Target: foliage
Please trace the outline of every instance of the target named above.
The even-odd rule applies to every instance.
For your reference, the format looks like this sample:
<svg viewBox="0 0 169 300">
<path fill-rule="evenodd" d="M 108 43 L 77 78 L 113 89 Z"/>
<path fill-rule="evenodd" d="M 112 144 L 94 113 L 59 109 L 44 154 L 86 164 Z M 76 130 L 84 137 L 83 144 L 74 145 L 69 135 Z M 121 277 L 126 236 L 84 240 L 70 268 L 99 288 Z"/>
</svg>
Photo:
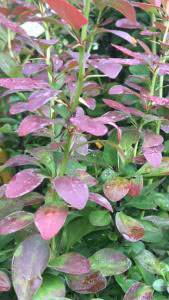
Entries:
<svg viewBox="0 0 169 300">
<path fill-rule="evenodd" d="M 168 139 L 169 127 L 169 110 L 168 85 L 169 65 L 168 61 L 169 29 L 169 0 L 132 1 L 128 0 L 86 0 L 82 1 L 54 0 L 13 0 L 0 2 L 0 8 L 0 180 L 0 291 L 2 299 L 35 300 L 97 299 L 104 300 L 167 300 L 169 296 L 169 261 L 168 257 L 169 245 L 169 197 L 168 193 L 169 155 Z"/>
</svg>

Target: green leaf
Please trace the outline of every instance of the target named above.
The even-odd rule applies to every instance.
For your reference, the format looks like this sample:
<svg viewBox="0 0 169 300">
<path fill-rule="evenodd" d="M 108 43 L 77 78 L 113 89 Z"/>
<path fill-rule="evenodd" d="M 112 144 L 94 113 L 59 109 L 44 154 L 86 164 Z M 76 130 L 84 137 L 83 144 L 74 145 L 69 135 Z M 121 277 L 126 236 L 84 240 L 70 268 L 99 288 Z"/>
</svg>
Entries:
<svg viewBox="0 0 169 300">
<path fill-rule="evenodd" d="M 21 68 L 13 58 L 12 59 L 9 53 L 7 53 L 1 52 L 0 55 L 0 68 L 7 76 L 12 77 L 23 77 L 23 75 L 21 71 Z"/>
<path fill-rule="evenodd" d="M 151 222 L 143 220 L 140 220 L 141 223 L 144 227 L 144 234 L 143 241 L 147 242 L 156 243 L 160 243 L 163 239 L 163 233 L 160 228 L 151 223 Z"/>
<path fill-rule="evenodd" d="M 42 285 L 33 297 L 33 300 L 55 300 L 57 296 L 58 297 L 64 297 L 65 295 L 65 288 L 64 281 L 58 277 L 57 277 L 53 275 L 45 275 L 43 280 L 43 284 Z"/>
<path fill-rule="evenodd" d="M 116 281 L 120 286 L 125 293 L 136 281 L 132 279 L 129 279 L 123 275 L 116 275 L 115 278 Z"/>
<path fill-rule="evenodd" d="M 134 66 L 130 66 L 129 68 L 130 72 L 134 75 L 143 76 L 150 76 L 150 71 L 147 65 L 136 65 Z"/>
<path fill-rule="evenodd" d="M 106 226 L 110 224 L 111 220 L 111 216 L 109 212 L 107 211 L 97 209 L 97 210 L 92 211 L 89 215 L 89 219 L 90 223 L 94 226 Z"/>
</svg>

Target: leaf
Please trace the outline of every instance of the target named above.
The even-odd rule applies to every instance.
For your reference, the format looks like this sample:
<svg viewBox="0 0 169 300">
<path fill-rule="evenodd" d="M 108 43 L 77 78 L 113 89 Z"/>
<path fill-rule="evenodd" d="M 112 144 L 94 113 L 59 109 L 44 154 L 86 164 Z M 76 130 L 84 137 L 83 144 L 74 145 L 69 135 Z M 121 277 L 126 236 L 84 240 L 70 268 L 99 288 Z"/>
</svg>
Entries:
<svg viewBox="0 0 169 300">
<path fill-rule="evenodd" d="M 82 169 L 76 169 L 74 173 L 75 177 L 76 176 L 82 181 L 86 184 L 90 186 L 94 186 L 98 183 L 96 179 L 84 170 Z"/>
<path fill-rule="evenodd" d="M 134 283 L 128 290 L 125 295 L 123 300 L 153 300 L 153 289 L 152 291 L 151 287 L 147 286 L 140 282 L 136 282 L 138 283 Z"/>
<path fill-rule="evenodd" d="M 65 296 L 65 288 L 64 281 L 60 278 L 50 274 L 46 274 L 43 279 L 43 282 L 41 286 L 37 292 L 34 295 L 32 300 L 52 300 L 59 299 L 57 300 L 68 299 L 66 298 L 61 298 Z"/>
<path fill-rule="evenodd" d="M 29 78 L 0 78 L 0 86 L 11 90 L 28 90 L 39 89 L 43 89 L 48 87 L 48 83 L 42 80 L 35 79 Z"/>
<path fill-rule="evenodd" d="M 93 67 L 97 69 L 103 73 L 107 76 L 113 79 L 115 79 L 118 75 L 122 69 L 122 66 L 119 64 L 115 64 L 115 63 L 111 61 L 113 60 L 110 58 L 106 59 L 95 59 L 89 60 L 89 62 Z"/>
<path fill-rule="evenodd" d="M 105 30 L 103 29 L 104 32 L 108 32 L 113 34 L 117 36 L 122 38 L 128 42 L 129 42 L 134 45 L 138 44 L 137 43 L 137 40 L 128 33 L 120 30 L 113 30 L 105 29 Z"/>
<path fill-rule="evenodd" d="M 167 217 L 162 217 L 154 215 L 152 215 L 144 217 L 144 220 L 151 222 L 158 227 L 163 228 L 168 228 L 169 226 L 169 218 Z"/>
<path fill-rule="evenodd" d="M 28 226 L 28 225 L 32 224 L 33 220 L 33 214 L 25 211 L 16 211 L 18 212 L 13 212 L 13 213 L 0 220 L 0 235 L 4 235 L 12 233 L 22 229 Z"/>
<path fill-rule="evenodd" d="M 111 180 L 106 182 L 103 187 L 103 190 L 106 197 L 111 201 L 115 202 L 119 201 L 126 196 L 129 191 L 130 187 L 129 186 L 129 181 L 127 179 L 120 177 L 116 177 Z"/>
<path fill-rule="evenodd" d="M 25 117 L 20 124 L 18 130 L 18 135 L 21 136 L 25 136 L 32 133 L 36 132 L 41 129 L 52 124 L 53 124 L 53 120 L 39 116 L 35 115 L 30 115 L 26 117 Z"/>
<path fill-rule="evenodd" d="M 144 148 L 143 151 L 144 156 L 148 162 L 152 167 L 156 168 L 160 167 L 162 160 L 162 153 L 161 153 L 164 148 L 163 145 L 161 145 L 157 146 L 148 148 Z"/>
<path fill-rule="evenodd" d="M 69 3 L 68 1 L 64 0 L 56 0 L 58 1 L 52 0 L 44 0 L 57 14 L 69 24 L 76 29 L 80 29 L 83 25 L 87 24 L 87 20 L 80 11 Z"/>
<path fill-rule="evenodd" d="M 94 294 L 99 292 L 105 288 L 106 288 L 107 282 L 105 278 L 98 272 L 92 272 L 87 274 L 76 276 L 78 275 L 72 275 L 67 278 L 67 282 L 70 289 L 78 293 L 83 294 Z"/>
<path fill-rule="evenodd" d="M 5 272 L 1 271 L 0 272 L 0 292 L 6 292 L 10 290 L 11 288 L 11 284 L 10 280 L 8 276 Z"/>
<path fill-rule="evenodd" d="M 141 24 L 140 24 L 137 22 L 133 22 L 126 18 L 121 18 L 123 19 L 118 19 L 115 24 L 116 26 L 117 27 L 127 29 L 138 29 L 142 28 Z"/>
<path fill-rule="evenodd" d="M 25 194 L 30 192 L 40 185 L 44 179 L 44 175 L 43 177 L 42 175 L 37 173 L 36 170 L 32 169 L 27 169 L 22 171 L 21 171 L 16 174 L 7 185 L 6 189 L 5 194 L 7 198 L 14 198 L 19 197 Z"/>
<path fill-rule="evenodd" d="M 130 115 L 130 114 L 133 115 L 141 117 L 145 116 L 144 115 L 144 113 L 134 108 L 130 107 L 128 107 L 116 101 L 108 99 L 105 99 L 103 100 L 105 104 L 112 108 L 119 110 Z"/>
<path fill-rule="evenodd" d="M 14 32 L 24 36 L 27 36 L 26 32 L 16 23 L 13 22 L 3 14 L 1 12 L 0 15 L 0 25 L 4 26 L 5 28 L 9 29 Z"/>
<path fill-rule="evenodd" d="M 161 275 L 163 274 L 162 271 L 163 271 L 161 267 L 163 267 L 162 266 L 159 260 L 149 251 L 145 249 L 137 256 L 135 258 L 139 264 L 149 272 L 153 274 L 157 274 Z"/>
<path fill-rule="evenodd" d="M 161 135 L 155 134 L 151 132 L 146 132 L 144 135 L 143 148 L 147 148 L 161 145 L 162 144 L 164 139 L 163 138 Z"/>
<path fill-rule="evenodd" d="M 36 91 L 31 94 L 28 99 L 28 110 L 32 112 L 33 112 L 40 108 L 44 105 L 50 101 L 55 97 L 57 96 L 59 91 L 50 89 L 46 89 L 44 90 Z"/>
<path fill-rule="evenodd" d="M 147 163 L 142 166 L 137 172 L 138 175 L 145 175 L 146 177 L 161 176 L 165 176 L 169 174 L 169 157 L 163 157 L 162 161 L 160 165 L 161 166 L 159 166 L 155 168 L 151 166 L 151 165 Z"/>
<path fill-rule="evenodd" d="M 89 193 L 89 201 L 95 202 L 96 203 L 105 208 L 111 212 L 113 212 L 112 206 L 111 205 L 107 199 L 101 195 L 97 193 Z"/>
<path fill-rule="evenodd" d="M 120 212 L 116 214 L 116 225 L 119 231 L 123 236 L 125 239 L 130 241 L 131 242 L 135 242 L 141 240 L 144 236 L 144 228 L 141 223 L 140 223 L 136 220 L 133 218 L 126 215 L 122 212 Z"/>
<path fill-rule="evenodd" d="M 73 207 L 77 209 L 82 209 L 85 207 L 88 200 L 89 194 L 88 188 L 86 184 L 76 177 L 67 176 L 63 176 L 54 179 L 53 182 L 54 187 L 59 196 L 64 199 L 64 201 L 71 205 Z"/>
<path fill-rule="evenodd" d="M 37 211 L 35 215 L 34 221 L 36 226 L 40 232 L 41 235 L 43 239 L 48 240 L 49 240 L 55 236 L 60 230 L 63 226 L 65 222 L 68 215 L 68 211 L 66 209 L 57 207 L 55 206 L 41 206 Z"/>
<path fill-rule="evenodd" d="M 19 102 L 12 104 L 10 107 L 10 111 L 9 111 L 11 115 L 13 115 L 24 112 L 28 110 L 28 103 L 24 102 Z"/>
<path fill-rule="evenodd" d="M 21 77 L 22 75 L 21 71 L 21 67 L 17 64 L 16 60 L 12 59 L 9 53 L 4 53 L 0 52 L 0 68 L 3 72 L 4 73 L 8 76 L 11 77 L 15 76 L 17 77 Z"/>
<path fill-rule="evenodd" d="M 29 77 L 30 76 L 34 74 L 38 73 L 46 69 L 47 68 L 47 64 L 46 64 L 42 61 L 38 62 L 40 63 L 28 63 L 24 64 L 23 69 L 23 71 L 22 69 L 24 75 Z"/>
<path fill-rule="evenodd" d="M 36 234 L 29 237 L 20 244 L 16 250 L 13 257 L 12 266 L 12 275 L 13 285 L 18 298 L 18 300 L 32 300 L 32 297 L 41 284 L 41 275 L 47 266 L 48 261 L 49 257 L 49 247 L 47 243 L 43 240 L 42 240 L 38 234 Z"/>
<path fill-rule="evenodd" d="M 90 258 L 91 269 L 94 271 L 98 271 L 104 276 L 111 276 L 121 274 L 127 271 L 131 266 L 131 262 L 129 258 L 128 258 L 120 252 L 118 252 L 111 248 L 105 248 L 98 251 L 93 255 Z"/>
<path fill-rule="evenodd" d="M 36 159 L 30 156 L 26 155 L 17 155 L 13 157 L 12 157 L 5 162 L 6 163 L 1 166 L 0 165 L 0 170 L 2 170 L 8 167 L 13 167 L 25 165 L 36 165 L 37 163 Z"/>
<path fill-rule="evenodd" d="M 162 231 L 159 226 L 157 226 L 148 221 L 144 220 L 139 221 L 141 222 L 141 223 L 144 227 L 144 234 L 143 241 L 153 243 L 159 243 L 163 241 L 164 240 L 164 236 Z"/>
<path fill-rule="evenodd" d="M 107 211 L 97 209 L 92 211 L 91 211 L 89 215 L 89 219 L 90 223 L 94 226 L 106 226 L 110 224 L 111 220 L 111 216 L 109 212 Z"/>
<path fill-rule="evenodd" d="M 51 267 L 60 272 L 62 272 L 74 275 L 78 275 L 85 274 L 90 272 L 90 267 L 88 259 L 81 255 L 77 253 L 71 252 L 72 253 L 67 253 L 50 260 L 49 265 Z"/>
</svg>

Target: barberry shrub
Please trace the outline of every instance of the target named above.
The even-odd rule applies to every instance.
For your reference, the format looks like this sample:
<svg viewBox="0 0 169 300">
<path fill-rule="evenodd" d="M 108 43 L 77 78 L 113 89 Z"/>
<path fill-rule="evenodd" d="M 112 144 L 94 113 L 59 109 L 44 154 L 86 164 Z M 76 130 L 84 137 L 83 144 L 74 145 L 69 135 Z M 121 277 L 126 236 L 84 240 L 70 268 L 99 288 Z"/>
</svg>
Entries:
<svg viewBox="0 0 169 300">
<path fill-rule="evenodd" d="M 169 52 L 169 0 L 132 1 L 128 0 L 86 0 L 82 1 L 54 0 L 32 1 L 12 0 L 0 2 L 0 86 L 1 90 L 0 115 L 0 181 L 0 290 L 2 299 L 35 300 L 97 299 L 104 300 L 167 300 L 169 291 L 169 197 L 168 193 L 169 153 L 168 135 L 169 131 L 169 100 L 168 96 Z"/>
</svg>

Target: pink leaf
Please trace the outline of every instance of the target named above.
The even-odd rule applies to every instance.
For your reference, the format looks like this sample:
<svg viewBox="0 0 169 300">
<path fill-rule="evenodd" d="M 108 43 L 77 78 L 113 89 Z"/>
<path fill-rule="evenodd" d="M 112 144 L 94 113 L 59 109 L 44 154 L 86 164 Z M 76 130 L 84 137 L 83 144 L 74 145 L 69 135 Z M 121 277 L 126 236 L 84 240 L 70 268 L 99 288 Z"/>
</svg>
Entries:
<svg viewBox="0 0 169 300">
<path fill-rule="evenodd" d="M 113 30 L 105 29 L 104 32 L 108 32 L 113 34 L 117 36 L 122 38 L 128 42 L 134 45 L 138 44 L 137 43 L 137 40 L 128 33 L 123 31 L 117 30 Z"/>
<path fill-rule="evenodd" d="M 38 116 L 32 115 L 28 115 L 30 116 L 25 117 L 20 124 L 18 130 L 18 135 L 21 136 L 25 136 L 32 133 L 37 132 L 38 130 L 50 125 L 53 123 L 53 120 L 46 118 Z"/>
<path fill-rule="evenodd" d="M 41 235 L 43 239 L 48 240 L 49 240 L 55 236 L 60 230 L 63 226 L 65 222 L 68 215 L 68 211 L 66 209 L 59 207 L 61 208 L 54 206 L 42 206 L 44 207 L 40 207 L 37 212 L 36 212 L 34 221 L 36 226 L 40 232 Z"/>
<path fill-rule="evenodd" d="M 75 174 L 74 175 L 78 177 L 81 181 L 90 186 L 94 186 L 99 182 L 96 179 L 84 170 L 80 169 L 76 169 L 75 172 Z"/>
<path fill-rule="evenodd" d="M 14 32 L 24 36 L 27 36 L 26 32 L 16 23 L 13 22 L 4 15 L 1 12 L 0 14 L 0 24 L 6 28 L 9 29 Z"/>
<path fill-rule="evenodd" d="M 74 275 L 78 275 L 85 274 L 90 272 L 90 265 L 88 259 L 85 257 L 77 253 L 73 253 L 67 253 L 57 257 L 51 260 L 49 264 L 50 266 L 51 267 L 60 272 L 62 272 Z"/>
<path fill-rule="evenodd" d="M 76 134 L 78 135 L 75 135 L 74 139 L 74 143 L 73 147 L 74 151 L 75 151 L 79 154 L 85 156 L 87 155 L 89 150 L 87 138 L 80 134 Z"/>
<path fill-rule="evenodd" d="M 36 170 L 32 169 L 29 169 L 21 171 L 15 175 L 7 185 L 6 189 L 5 194 L 7 198 L 16 198 L 28 193 L 35 189 L 35 188 L 41 184 L 44 178 L 45 177 L 41 175 L 36 172 Z"/>
<path fill-rule="evenodd" d="M 115 79 L 118 75 L 122 69 L 122 66 L 119 64 L 115 64 L 115 63 L 111 61 L 113 60 L 110 58 L 106 59 L 93 59 L 89 61 L 90 64 L 97 69 L 103 73 L 107 76 L 113 79 Z"/>
<path fill-rule="evenodd" d="M 5 272 L 1 271 L 0 272 L 0 292 L 6 292 L 10 290 L 11 288 L 11 284 L 10 280 L 8 276 Z"/>
<path fill-rule="evenodd" d="M 53 184 L 56 191 L 59 195 L 62 198 L 69 204 L 73 207 L 77 209 L 82 209 L 85 207 L 88 200 L 89 194 L 88 188 L 86 184 L 76 177 L 64 176 L 56 178 L 53 180 Z"/>
<path fill-rule="evenodd" d="M 132 5 L 135 7 L 137 7 L 145 11 L 150 11 L 154 8 L 159 8 L 157 7 L 153 4 L 145 3 L 143 3 L 132 1 Z"/>
<path fill-rule="evenodd" d="M 50 101 L 50 100 L 56 96 L 57 96 L 59 91 L 54 90 L 50 89 L 46 89 L 41 91 L 36 91 L 29 96 L 28 101 L 28 107 L 29 111 L 33 112 L 40 108 L 45 104 Z"/>
<path fill-rule="evenodd" d="M 128 194 L 130 188 L 130 184 L 128 180 L 124 178 L 120 177 L 116 177 L 111 180 L 105 183 L 103 189 L 105 196 L 111 201 L 115 202 L 119 201 L 123 198 Z"/>
<path fill-rule="evenodd" d="M 113 100 L 107 99 L 102 100 L 104 101 L 104 103 L 108 105 L 108 106 L 121 111 L 130 115 L 130 114 L 133 115 L 141 117 L 145 116 L 144 115 L 144 113 L 134 108 L 132 108 L 125 106 L 122 104 Z"/>
<path fill-rule="evenodd" d="M 12 167 L 26 165 L 35 165 L 37 164 L 36 159 L 30 156 L 26 155 L 18 155 L 14 157 L 12 157 L 6 161 L 4 165 L 0 166 L 0 170 L 1 170 L 8 167 Z"/>
<path fill-rule="evenodd" d="M 117 85 L 113 86 L 111 89 L 110 87 L 109 93 L 110 95 L 117 94 L 136 94 L 133 90 L 129 89 L 129 88 L 122 85 Z"/>
<path fill-rule="evenodd" d="M 18 212 L 14 212 L 4 218 L 0 220 L 0 235 L 6 235 L 20 230 L 26 227 L 32 223 L 33 223 L 33 214 L 25 211 L 16 211 Z"/>
<path fill-rule="evenodd" d="M 169 63 L 164 63 L 166 64 L 160 64 L 159 67 L 159 75 L 168 75 L 169 73 Z"/>
<path fill-rule="evenodd" d="M 162 144 L 164 139 L 163 138 L 161 135 L 155 134 L 151 132 L 146 132 L 144 136 L 143 148 L 147 148 L 161 145 Z"/>
<path fill-rule="evenodd" d="M 122 19 L 117 20 L 115 24 L 116 26 L 117 27 L 127 29 L 140 29 L 142 27 L 141 24 L 140 24 L 137 22 L 130 21 L 130 20 L 126 18 L 122 18 Z"/>
<path fill-rule="evenodd" d="M 37 63 L 26 63 L 23 68 L 23 73 L 24 75 L 29 77 L 30 76 L 36 73 L 38 73 L 46 69 L 47 68 L 47 64 L 44 63 L 44 62 L 41 62 Z"/>
<path fill-rule="evenodd" d="M 99 119 L 97 120 L 103 122 L 105 124 L 110 124 L 126 119 L 127 117 L 125 113 L 117 111 L 110 111 L 106 113 L 100 117 L 96 118 Z"/>
<path fill-rule="evenodd" d="M 107 199 L 101 195 L 97 193 L 90 193 L 89 196 L 89 200 L 96 203 L 110 211 L 113 212 L 112 206 L 111 205 Z"/>
<path fill-rule="evenodd" d="M 18 102 L 16 103 L 11 105 L 10 107 L 10 111 L 9 111 L 11 115 L 13 115 L 24 112 L 28 110 L 28 103 L 24 102 Z"/>
<path fill-rule="evenodd" d="M 83 115 L 79 115 L 79 113 L 76 113 L 76 116 L 71 118 L 70 120 L 74 126 L 75 126 L 80 130 L 83 132 L 87 132 L 93 135 L 97 136 L 101 136 L 106 134 L 107 132 L 107 127 L 103 124 L 102 123 L 97 121 L 97 118 L 93 118 Z"/>
<path fill-rule="evenodd" d="M 162 155 L 161 153 L 164 148 L 163 145 L 160 145 L 158 146 L 146 148 L 143 149 L 143 152 L 144 156 L 151 166 L 155 167 L 155 168 L 159 167 L 162 161 Z"/>
<path fill-rule="evenodd" d="M 28 78 L 0 78 L 0 86 L 11 90 L 26 90 L 39 89 L 43 89 L 48 87 L 48 83 L 45 82 L 45 81 Z"/>
<path fill-rule="evenodd" d="M 63 0 L 44 0 L 57 14 L 69 24 L 76 29 L 80 29 L 81 27 L 87 23 L 87 20 L 80 11 L 68 2 L 69 1 Z"/>
</svg>

